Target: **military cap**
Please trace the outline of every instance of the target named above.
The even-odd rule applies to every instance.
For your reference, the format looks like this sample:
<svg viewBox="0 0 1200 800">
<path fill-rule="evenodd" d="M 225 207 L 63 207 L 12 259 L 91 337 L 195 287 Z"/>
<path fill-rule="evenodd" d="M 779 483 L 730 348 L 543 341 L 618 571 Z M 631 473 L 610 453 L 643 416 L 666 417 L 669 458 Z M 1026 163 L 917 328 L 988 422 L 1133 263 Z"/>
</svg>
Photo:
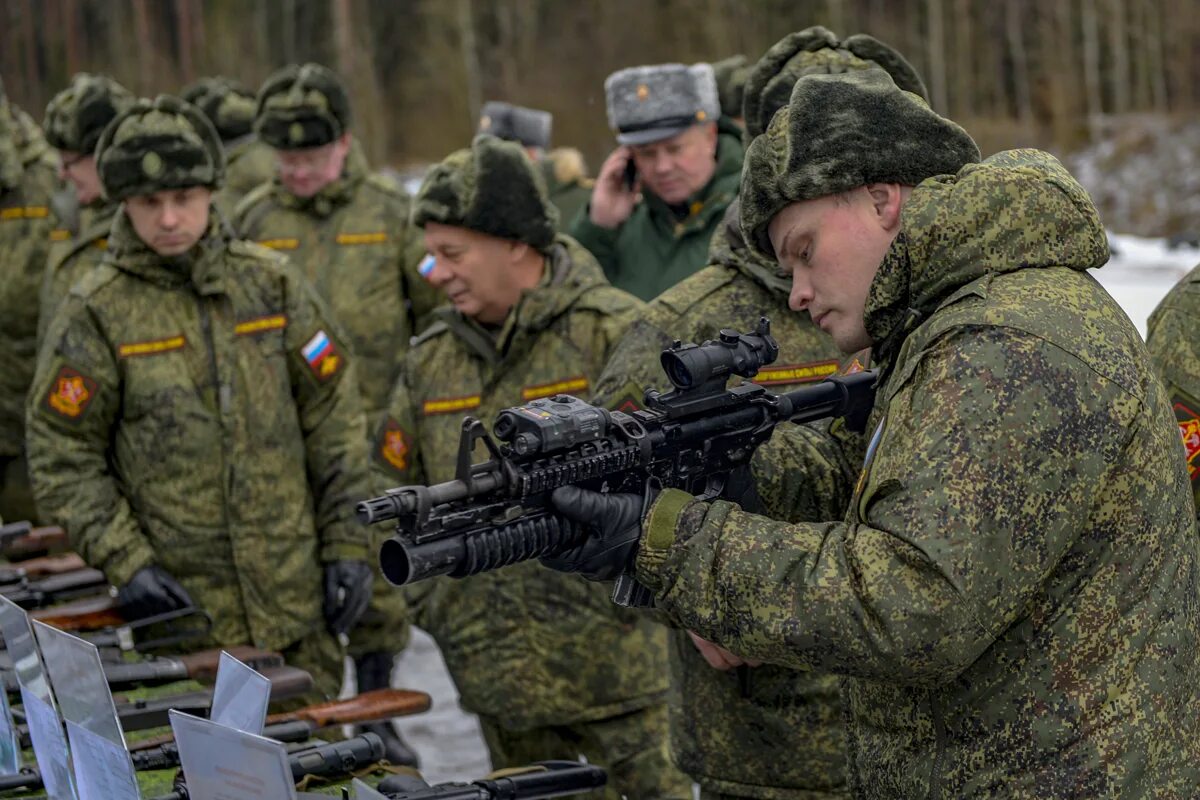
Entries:
<svg viewBox="0 0 1200 800">
<path fill-rule="evenodd" d="M 85 154 L 92 154 L 103 131 L 110 121 L 132 104 L 135 98 L 128 90 L 107 76 L 79 72 L 73 78 L 69 86 L 55 95 L 47 106 L 43 126 L 47 141 L 56 149 Z"/>
<path fill-rule="evenodd" d="M 920 96 L 900 89 L 884 70 L 877 69 L 829 75 L 807 75 L 797 80 L 788 105 L 774 116 L 765 134 L 754 139 L 747 151 L 742 175 L 740 222 L 747 241 L 760 257 L 776 258 L 766 230 L 771 219 L 788 204 L 839 193 L 873 183 L 895 183 L 914 186 L 935 175 L 952 174 L 981 157 L 977 146 L 963 128 L 933 112 Z"/>
<path fill-rule="evenodd" d="M 218 188 L 224 177 L 225 158 L 220 140 L 210 121 L 199 109 L 174 96 L 160 95 L 153 100 L 140 99 L 115 118 L 104 130 L 96 149 L 97 168 L 105 197 L 115 202 L 131 196 L 149 194 L 166 189 L 200 186 Z"/>
<path fill-rule="evenodd" d="M 478 132 L 492 135 L 505 140 L 517 142 L 527 147 L 549 148 L 553 116 L 548 112 L 497 101 L 490 101 L 484 104 L 479 121 Z"/>
<path fill-rule="evenodd" d="M 335 73 L 320 64 L 307 63 L 281 68 L 268 78 L 258 93 L 254 130 L 262 141 L 277 149 L 301 149 L 317 147 L 331 143 L 347 132 L 351 124 L 349 97 L 343 84 Z"/>
<path fill-rule="evenodd" d="M 521 241 L 543 252 L 554 242 L 559 215 L 550 202 L 543 178 L 520 146 L 486 134 L 479 134 L 473 140 L 471 148 L 456 151 L 428 172 L 413 202 L 412 220 L 419 228 L 430 222 L 466 228 L 500 238 Z"/>
<path fill-rule="evenodd" d="M 744 55 L 739 54 L 711 64 L 717 88 L 721 114 L 733 118 L 742 117 L 745 82 L 753 66 Z"/>
<path fill-rule="evenodd" d="M 762 134 L 777 111 L 789 102 L 795 82 L 805 74 L 835 74 L 879 67 L 886 71 L 900 88 L 928 99 L 926 88 L 918 73 L 905 58 L 890 46 L 864 34 L 855 34 L 842 41 L 831 31 L 821 26 L 814 26 L 787 35 L 769 49 L 752 68 L 746 80 L 744 102 L 746 133 L 749 138 Z"/>
<path fill-rule="evenodd" d="M 621 145 L 645 144 L 671 137 L 696 124 L 717 121 L 721 111 L 712 66 L 708 64 L 663 64 L 626 68 L 611 74 L 605 81 L 608 121 Z"/>
<path fill-rule="evenodd" d="M 253 92 L 237 81 L 226 77 L 217 76 L 203 78 L 185 88 L 181 96 L 186 101 L 198 107 L 211 121 L 223 142 L 227 142 L 251 134 L 256 112 L 256 98 Z"/>
</svg>

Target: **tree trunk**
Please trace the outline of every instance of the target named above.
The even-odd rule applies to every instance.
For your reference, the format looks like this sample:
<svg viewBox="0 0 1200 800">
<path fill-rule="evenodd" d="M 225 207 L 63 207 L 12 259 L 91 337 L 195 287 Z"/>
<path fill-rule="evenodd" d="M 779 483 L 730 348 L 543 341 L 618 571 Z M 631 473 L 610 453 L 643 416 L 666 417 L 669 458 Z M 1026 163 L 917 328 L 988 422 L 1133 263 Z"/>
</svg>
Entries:
<svg viewBox="0 0 1200 800">
<path fill-rule="evenodd" d="M 1081 0 L 1081 17 L 1083 52 L 1083 73 L 1085 108 L 1088 124 L 1089 138 L 1094 142 L 1098 137 L 1098 127 L 1103 110 L 1101 88 L 1099 33 L 1099 24 L 1096 11 L 1096 0 Z"/>
<path fill-rule="evenodd" d="M 482 92 L 475 23 L 471 0 L 458 0 L 458 23 L 460 38 L 461 55 L 463 60 L 467 103 L 471 129 L 476 127 L 482 103 L 481 96 Z"/>
<path fill-rule="evenodd" d="M 1033 133 L 1033 114 L 1026 47 L 1020 19 L 1022 6 L 1014 0 L 1009 0 L 1005 5 L 1006 40 L 1012 63 L 1012 75 L 1013 95 L 1018 118 L 1026 138 L 1031 138 Z"/>
<path fill-rule="evenodd" d="M 1130 69 L 1127 22 L 1124 0 L 1107 0 L 1108 11 L 1107 16 L 1111 64 L 1112 108 L 1113 113 L 1122 114 L 1130 111 Z"/>
<path fill-rule="evenodd" d="M 933 108 L 944 114 L 948 112 L 949 107 L 945 61 L 945 26 L 943 0 L 927 0 L 927 45 L 930 83 L 929 87 Z"/>
</svg>

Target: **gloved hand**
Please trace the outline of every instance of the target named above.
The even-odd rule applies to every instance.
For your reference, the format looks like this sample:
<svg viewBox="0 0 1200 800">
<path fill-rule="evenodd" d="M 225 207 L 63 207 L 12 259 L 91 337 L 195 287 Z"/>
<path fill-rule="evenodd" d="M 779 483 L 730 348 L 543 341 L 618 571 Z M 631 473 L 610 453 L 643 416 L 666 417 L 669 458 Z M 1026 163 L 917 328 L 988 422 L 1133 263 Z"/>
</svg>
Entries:
<svg viewBox="0 0 1200 800">
<path fill-rule="evenodd" d="M 194 605 L 186 590 L 168 573 L 159 566 L 151 565 L 137 571 L 128 582 L 118 590 L 117 600 L 120 605 L 132 618 L 137 619 L 167 612 Z"/>
<path fill-rule="evenodd" d="M 335 634 L 349 633 L 366 611 L 371 598 L 373 577 L 370 564 L 361 560 L 339 560 L 326 564 L 324 571 L 324 616 L 329 630 Z"/>
<path fill-rule="evenodd" d="M 578 572 L 590 580 L 603 581 L 614 580 L 631 566 L 640 540 L 644 497 L 634 494 L 603 494 L 571 486 L 557 488 L 551 496 L 551 505 L 561 516 L 584 525 L 589 535 L 580 545 L 558 554 L 540 559 L 543 565 L 560 572 Z"/>
<path fill-rule="evenodd" d="M 756 484 L 751 465 L 747 463 L 739 466 L 730 472 L 719 498 L 734 503 L 741 507 L 743 511 L 753 514 L 766 515 L 767 511 L 758 493 Z"/>
</svg>

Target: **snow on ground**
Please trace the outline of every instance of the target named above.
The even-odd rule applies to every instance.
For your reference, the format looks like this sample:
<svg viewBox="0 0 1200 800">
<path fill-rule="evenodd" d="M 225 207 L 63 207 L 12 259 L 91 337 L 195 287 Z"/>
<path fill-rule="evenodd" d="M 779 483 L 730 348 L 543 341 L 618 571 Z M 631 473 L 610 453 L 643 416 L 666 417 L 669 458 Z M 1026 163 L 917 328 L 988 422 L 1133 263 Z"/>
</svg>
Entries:
<svg viewBox="0 0 1200 800">
<path fill-rule="evenodd" d="M 434 641 L 422 631 L 414 629 L 412 642 L 398 660 L 393 676 L 393 686 L 427 691 L 434 699 L 430 712 L 396 721 L 397 727 L 420 754 L 423 775 L 431 782 L 474 779 L 485 775 L 491 768 L 476 718 L 460 709 L 456 690 Z M 1144 337 L 1147 317 L 1170 288 L 1200 261 L 1200 249 L 1185 247 L 1173 250 L 1168 248 L 1165 241 L 1110 233 L 1110 243 L 1115 252 L 1109 264 L 1092 273 L 1121 305 Z"/>
</svg>

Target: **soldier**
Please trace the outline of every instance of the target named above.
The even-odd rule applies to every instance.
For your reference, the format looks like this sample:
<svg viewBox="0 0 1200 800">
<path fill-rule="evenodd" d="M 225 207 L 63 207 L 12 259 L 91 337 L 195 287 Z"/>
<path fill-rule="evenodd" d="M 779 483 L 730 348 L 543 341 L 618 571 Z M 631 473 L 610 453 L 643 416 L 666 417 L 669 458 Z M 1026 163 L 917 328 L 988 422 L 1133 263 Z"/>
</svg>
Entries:
<svg viewBox="0 0 1200 800">
<path fill-rule="evenodd" d="M 288 662 L 312 672 L 319 696 L 336 696 L 341 684 L 343 656 L 336 635 L 350 629 L 367 604 L 372 584 L 365 531 L 353 519 L 353 504 L 369 490 L 361 404 L 345 341 L 304 279 L 276 254 L 247 242 L 231 241 L 211 210 L 211 197 L 222 181 L 223 155 L 217 133 L 199 110 L 172 96 L 138 101 L 106 127 L 95 154 L 105 197 L 123 208 L 114 222 L 107 259 L 72 288 L 50 325 L 28 402 L 30 464 L 37 499 L 48 519 L 65 528 L 76 550 L 118 587 L 121 604 L 137 617 L 195 603 L 213 618 L 212 639 L 220 646 L 247 644 L 282 651 Z"/>
<path fill-rule="evenodd" d="M 851 788 L 858 797 L 1189 797 L 1200 782 L 1200 576 L 1190 489 L 1167 398 L 1136 331 L 1115 302 L 1085 273 L 1108 260 L 1106 237 L 1087 192 L 1049 155 L 1032 149 L 1002 152 L 982 162 L 970 136 L 877 70 L 800 78 L 788 106 L 750 146 L 742 190 L 741 227 L 752 249 L 793 269 L 792 306 L 807 311 L 845 353 L 870 345 L 881 375 L 865 458 L 843 521 L 791 524 L 745 513 L 726 501 L 703 503 L 673 488 L 658 494 L 643 522 L 640 497 L 559 490 L 553 498 L 561 513 L 593 524 L 593 538 L 553 563 L 602 578 L 631 564 L 663 614 L 741 658 L 845 674 Z M 819 482 L 842 475 L 825 463 L 821 430 L 793 425 L 789 437 L 812 455 L 803 476 Z"/>
<path fill-rule="evenodd" d="M 560 232 L 588 202 L 594 182 L 586 176 L 586 168 L 582 153 L 574 148 L 562 147 L 550 149 L 553 115 L 547 112 L 496 101 L 484 103 L 477 131 L 521 144 L 532 161 L 538 166 L 548 191 L 549 199 L 558 212 Z"/>
<path fill-rule="evenodd" d="M 454 306 L 436 311 L 437 320 L 409 350 L 373 452 L 378 481 L 383 487 L 452 479 L 463 410 L 488 420 L 500 409 L 563 392 L 585 394 L 614 343 L 640 305 L 632 296 L 608 286 L 596 261 L 571 238 L 556 234 L 555 214 L 536 169 L 516 145 L 481 134 L 469 150 L 455 152 L 429 172 L 414 202 L 413 222 L 424 229 L 426 247 L 436 260 L 429 278 L 446 291 Z M 494 767 L 503 768 L 549 758 L 577 759 L 581 755 L 610 771 L 608 798 L 691 798 L 690 784 L 668 763 L 664 695 L 667 687 L 664 630 L 642 615 L 612 606 L 606 589 L 528 562 L 508 571 L 419 585 L 417 622 L 435 636 L 467 709 L 478 714 Z"/>
<path fill-rule="evenodd" d="M 31 133 L 27 116 L 8 101 L 0 83 L 0 251 L 3 255 L 3 278 L 0 282 L 0 517 L 10 520 L 37 519 L 30 489 L 24 447 L 24 399 L 34 373 L 38 320 L 37 297 L 46 263 L 54 220 L 49 203 L 55 188 L 55 171 L 40 133 Z"/>
<path fill-rule="evenodd" d="M 1147 345 L 1158 373 L 1165 385 L 1183 440 L 1195 503 L 1200 510 L 1200 359 L 1196 353 L 1195 339 L 1200 312 L 1200 267 L 1197 267 L 1173 288 L 1160 303 L 1149 319 Z"/>
<path fill-rule="evenodd" d="M 434 305 L 435 291 L 414 269 L 422 251 L 409 232 L 409 198 L 391 182 L 369 172 L 361 146 L 351 133 L 351 112 L 347 92 L 336 74 L 319 64 L 283 67 L 266 80 L 258 97 L 255 129 L 260 139 L 276 151 L 278 178 L 250 192 L 236 210 L 233 223 L 239 235 L 284 252 L 307 275 L 348 334 L 350 352 L 354 356 L 369 432 L 379 425 L 411 334 L 416 333 L 418 322 Z M 403 595 L 397 591 L 376 592 L 369 610 L 349 642 L 360 691 L 389 687 L 395 654 L 404 649 L 409 633 Z M 363 726 L 383 737 L 392 763 L 415 765 L 417 756 L 386 721 Z M 385 531 L 379 530 L 371 551 L 376 553 Z"/>
<path fill-rule="evenodd" d="M 255 94 L 239 82 L 225 77 L 216 76 L 201 79 L 183 90 L 182 98 L 201 109 L 216 128 L 226 154 L 226 180 L 217 197 L 217 206 L 226 216 L 230 215 L 244 196 L 261 184 L 268 182 L 275 176 L 274 152 L 253 133 L 256 105 Z"/>
<path fill-rule="evenodd" d="M 721 116 L 711 65 L 668 64 L 628 68 L 611 74 L 605 82 L 609 122 L 620 146 L 607 157 L 597 177 L 589 205 L 577 214 L 568 231 L 597 258 L 612 283 L 646 301 L 705 266 L 709 241 L 737 192 L 743 153 L 740 128 Z"/>
<path fill-rule="evenodd" d="M 744 129 L 745 125 L 743 114 L 743 101 L 746 82 L 754 66 L 745 55 L 739 54 L 711 63 L 717 88 L 719 104 L 722 115 Z"/>
<path fill-rule="evenodd" d="M 52 233 L 56 240 L 51 247 L 39 298 L 39 339 L 44 338 L 45 330 L 59 304 L 73 285 L 103 260 L 107 246 L 107 237 L 119 205 L 104 198 L 94 155 L 96 145 L 105 126 L 134 101 L 134 95 L 108 76 L 79 73 L 73 78 L 70 86 L 57 94 L 47 106 L 44 127 L 47 139 L 59 154 L 59 176 L 74 189 L 74 198 L 82 212 L 78 233 L 66 239 Z"/>
<path fill-rule="evenodd" d="M 835 676 L 768 665 L 756 669 L 687 631 L 674 630 L 671 645 L 671 738 L 675 762 L 700 785 L 703 798 L 761 797 L 766 792 L 777 800 L 806 800 L 845 793 L 843 729 Z M 790 280 L 781 274 L 778 263 L 755 256 L 741 235 L 738 200 L 733 201 L 710 245 L 710 265 L 659 295 L 622 338 L 597 384 L 593 403 L 624 410 L 640 405 L 645 387 L 660 387 L 664 381 L 658 355 L 676 339 L 695 343 L 717 338 L 721 327 L 751 330 L 763 314 L 769 316 L 781 351 L 776 363 L 761 371 L 754 381 L 782 393 L 827 377 L 839 368 L 841 357 L 830 337 L 816 328 L 808 314 L 792 314 L 787 307 Z M 801 75 L 885 67 L 903 89 L 925 96 L 924 84 L 905 59 L 885 44 L 861 33 L 842 40 L 818 25 L 786 36 L 767 51 L 746 80 L 747 138 L 760 136 Z M 761 447 L 757 459 L 763 466 L 757 494 L 784 519 L 826 519 L 842 515 L 847 497 L 833 488 L 813 506 L 797 512 L 784 498 L 792 491 L 785 452 Z M 857 370 L 869 363 L 864 356 L 847 364 Z"/>
</svg>

